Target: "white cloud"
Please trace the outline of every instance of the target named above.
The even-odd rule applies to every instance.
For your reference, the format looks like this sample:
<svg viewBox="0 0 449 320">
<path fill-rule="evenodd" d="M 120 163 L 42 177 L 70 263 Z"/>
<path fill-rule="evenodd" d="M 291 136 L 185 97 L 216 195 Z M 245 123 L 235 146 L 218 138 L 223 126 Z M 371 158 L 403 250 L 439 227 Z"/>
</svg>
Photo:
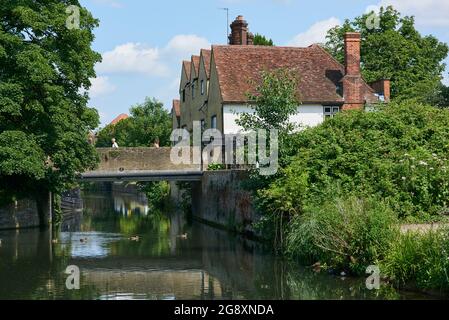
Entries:
<svg viewBox="0 0 449 320">
<path fill-rule="evenodd" d="M 328 30 L 332 28 L 341 23 L 339 19 L 335 17 L 332 17 L 326 20 L 320 21 L 314 24 L 306 31 L 295 36 L 292 40 L 288 42 L 288 45 L 291 46 L 305 47 L 315 43 L 321 43 L 325 42 L 325 37 Z"/>
<path fill-rule="evenodd" d="M 382 0 L 378 3 L 378 7 L 392 5 L 403 14 L 410 15 L 414 15 L 416 18 L 416 23 L 421 26 L 438 27 L 449 27 L 449 0 Z"/>
<path fill-rule="evenodd" d="M 163 76 L 167 74 L 166 66 L 161 62 L 160 51 L 158 48 L 154 48 L 148 47 L 139 43 L 127 43 L 116 47 L 111 51 L 103 53 L 103 61 L 97 67 L 97 71 L 100 73 L 141 73 L 151 75 Z"/>
<path fill-rule="evenodd" d="M 193 54 L 198 55 L 201 48 L 210 48 L 210 43 L 204 38 L 194 35 L 177 35 L 171 39 L 165 47 L 161 49 L 156 47 L 152 47 L 139 43 L 128 43 L 117 46 L 113 50 L 103 53 L 103 61 L 97 65 L 96 69 L 99 74 L 130 73 L 145 74 L 145 75 L 162 77 L 169 76 L 171 67 L 175 61 L 179 61 L 182 59 L 188 59 Z"/>
<path fill-rule="evenodd" d="M 116 86 L 111 83 L 108 77 L 104 76 L 98 76 L 100 77 L 90 79 L 92 85 L 89 91 L 90 97 L 94 98 L 100 96 L 108 94 L 113 92 L 116 90 Z"/>
<path fill-rule="evenodd" d="M 205 48 L 210 48 L 211 45 L 207 39 L 200 37 L 196 35 L 177 35 L 171 39 L 165 49 L 168 54 L 173 53 L 183 54 L 183 55 L 187 54 L 191 55 L 192 54 L 199 54 L 200 49 Z"/>
</svg>

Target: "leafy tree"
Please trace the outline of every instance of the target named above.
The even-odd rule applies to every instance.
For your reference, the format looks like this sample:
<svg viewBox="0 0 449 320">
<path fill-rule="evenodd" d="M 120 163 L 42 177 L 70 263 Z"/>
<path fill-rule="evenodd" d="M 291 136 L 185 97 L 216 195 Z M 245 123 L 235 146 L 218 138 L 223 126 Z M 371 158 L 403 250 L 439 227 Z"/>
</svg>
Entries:
<svg viewBox="0 0 449 320">
<path fill-rule="evenodd" d="M 288 132 L 292 131 L 292 125 L 288 119 L 297 112 L 298 105 L 300 104 L 298 94 L 297 96 L 298 77 L 294 72 L 287 69 L 280 68 L 272 71 L 263 71 L 261 74 L 261 82 L 255 84 L 255 93 L 248 93 L 251 108 L 254 109 L 254 113 L 243 113 L 237 123 L 247 130 L 262 129 L 276 129 Z"/>
<path fill-rule="evenodd" d="M 160 142 L 160 146 L 166 146 L 170 145 L 170 136 L 172 128 L 172 121 L 169 112 L 165 110 L 163 104 L 155 99 L 146 98 L 145 102 L 134 106 L 130 109 L 131 117 L 121 121 L 114 125 L 108 125 L 98 133 L 97 147 L 111 147 L 111 138 L 115 138 L 120 146 L 127 147 L 147 147 L 154 143 L 158 138 Z"/>
<path fill-rule="evenodd" d="M 445 84 L 440 84 L 442 85 L 438 86 L 431 96 L 430 95 L 429 103 L 435 106 L 444 108 L 448 108 L 449 106 L 449 87 L 444 85 Z"/>
<path fill-rule="evenodd" d="M 298 106 L 300 105 L 300 98 L 297 91 L 299 78 L 297 74 L 290 70 L 281 68 L 270 71 L 263 71 L 261 74 L 261 79 L 259 83 L 255 83 L 255 93 L 248 93 L 248 99 L 252 108 L 255 113 L 243 113 L 236 122 L 247 131 L 262 129 L 268 130 L 273 129 L 278 130 L 279 135 L 278 139 L 279 147 L 279 165 L 282 167 L 286 166 L 291 156 L 295 154 L 292 132 L 295 128 L 289 120 L 292 115 L 296 114 Z M 275 234 L 266 233 L 266 237 L 272 237 L 276 248 L 278 242 L 282 243 L 283 228 L 286 226 L 285 221 L 289 219 L 286 213 L 279 211 L 267 211 L 264 199 L 258 196 L 258 191 L 263 190 L 280 177 L 278 175 L 266 176 L 259 175 L 258 170 L 253 170 L 250 175 L 250 179 L 245 183 L 244 187 L 254 192 L 257 206 L 265 215 L 257 227 L 263 232 L 268 227 L 269 231 L 275 231 Z M 303 180 L 299 176 L 298 181 Z"/>
<path fill-rule="evenodd" d="M 416 98 L 423 102 L 434 99 L 441 83 L 442 73 L 446 67 L 443 61 L 448 55 L 448 46 L 440 42 L 433 36 L 422 36 L 415 28 L 415 22 L 413 17 L 403 16 L 390 5 L 386 8 L 382 7 L 378 13 L 379 21 L 379 29 L 372 19 L 374 12 L 356 17 L 353 21 L 347 20 L 340 26 L 335 27 L 328 32 L 326 48 L 339 62 L 344 63 L 344 33 L 357 31 L 362 34 L 362 45 L 361 49 L 362 57 L 362 72 L 365 79 L 369 82 L 388 77 L 392 82 L 392 98 Z"/>
<path fill-rule="evenodd" d="M 254 37 L 254 45 L 265 46 L 274 46 L 274 44 L 273 40 L 266 37 L 262 35 L 256 33 L 256 34 Z"/>
<path fill-rule="evenodd" d="M 0 196 L 4 201 L 23 194 L 27 195 L 50 191 L 59 192 L 75 181 L 76 173 L 96 165 L 97 157 L 94 149 L 87 141 L 88 132 L 98 126 L 98 115 L 96 111 L 87 107 L 88 97 L 86 92 L 91 85 L 90 78 L 95 77 L 94 65 L 101 60 L 101 56 L 90 48 L 94 38 L 93 29 L 98 26 L 98 20 L 94 19 L 88 10 L 80 6 L 77 0 L 8 0 L 1 3 L 0 10 Z M 80 22 L 79 29 L 67 29 L 66 24 L 67 17 L 66 9 L 70 4 L 80 7 Z"/>
</svg>

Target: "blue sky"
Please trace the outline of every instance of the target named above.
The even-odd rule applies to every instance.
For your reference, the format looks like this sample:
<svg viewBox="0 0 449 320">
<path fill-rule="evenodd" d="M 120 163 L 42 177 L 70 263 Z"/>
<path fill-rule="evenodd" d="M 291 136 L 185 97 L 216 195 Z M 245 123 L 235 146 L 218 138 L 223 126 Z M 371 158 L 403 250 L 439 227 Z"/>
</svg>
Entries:
<svg viewBox="0 0 449 320">
<path fill-rule="evenodd" d="M 393 4 L 396 8 L 405 14 L 416 16 L 417 27 L 422 33 L 435 35 L 442 41 L 449 43 L 449 0 L 343 0 L 339 1 L 321 0 L 203 0 L 190 1 L 172 0 L 159 1 L 137 0 L 81 0 L 81 4 L 89 9 L 95 17 L 100 19 L 100 27 L 95 30 L 96 38 L 93 48 L 103 56 L 103 62 L 96 66 L 97 76 L 90 91 L 91 98 L 90 105 L 99 110 L 102 125 L 107 124 L 120 113 L 128 113 L 130 106 L 144 101 L 146 96 L 154 97 L 163 102 L 167 109 L 171 108 L 171 102 L 178 94 L 181 61 L 185 59 L 189 60 L 192 54 L 198 54 L 200 48 L 206 48 L 213 44 L 226 44 L 226 13 L 218 8 L 229 7 L 231 22 L 237 15 L 242 14 L 248 22 L 250 31 L 263 34 L 273 39 L 276 45 L 306 46 L 315 42 L 323 42 L 326 30 L 348 18 L 357 16 L 373 6 Z M 447 70 L 445 82 L 449 84 Z"/>
</svg>

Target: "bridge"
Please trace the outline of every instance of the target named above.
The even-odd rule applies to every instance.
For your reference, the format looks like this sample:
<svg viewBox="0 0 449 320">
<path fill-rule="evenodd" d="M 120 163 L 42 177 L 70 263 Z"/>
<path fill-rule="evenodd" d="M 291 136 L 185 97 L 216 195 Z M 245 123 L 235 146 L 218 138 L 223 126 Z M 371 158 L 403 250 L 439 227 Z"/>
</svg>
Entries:
<svg viewBox="0 0 449 320">
<path fill-rule="evenodd" d="M 101 148 L 97 149 L 100 159 L 100 165 L 94 170 L 85 172 L 81 176 L 81 181 L 92 182 L 129 181 L 197 181 L 201 180 L 202 174 L 202 166 L 197 164 L 184 164 L 178 165 L 173 163 L 170 158 L 172 148 L 168 147 L 164 148 L 121 148 L 117 149 L 107 148 Z"/>
</svg>

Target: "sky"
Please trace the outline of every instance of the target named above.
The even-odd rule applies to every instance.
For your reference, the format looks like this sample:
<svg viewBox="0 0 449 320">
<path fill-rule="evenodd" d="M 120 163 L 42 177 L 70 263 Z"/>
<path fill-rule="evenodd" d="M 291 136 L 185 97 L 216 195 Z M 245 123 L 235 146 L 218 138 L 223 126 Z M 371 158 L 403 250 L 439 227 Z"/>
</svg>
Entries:
<svg viewBox="0 0 449 320">
<path fill-rule="evenodd" d="M 90 106 L 98 109 L 100 116 L 101 126 L 105 126 L 121 113 L 128 113 L 130 107 L 144 101 L 146 97 L 153 97 L 163 102 L 167 109 L 171 109 L 172 100 L 178 98 L 179 81 L 182 60 L 189 60 L 192 54 L 198 55 L 201 48 L 210 48 L 210 44 L 226 44 L 227 23 L 226 12 L 220 8 L 229 8 L 230 22 L 238 15 L 243 15 L 249 24 L 250 32 L 259 33 L 273 39 L 277 46 L 307 46 L 311 44 L 324 42 L 327 30 L 344 21 L 381 6 L 392 5 L 405 15 L 414 15 L 416 19 L 416 26 L 421 33 L 434 35 L 441 41 L 449 43 L 449 0 L 443 0 L 302 0 L 198 0 L 194 1 L 170 0 L 159 1 L 137 0 L 80 0 L 81 4 L 92 12 L 93 16 L 100 20 L 100 25 L 95 31 L 96 38 L 92 48 L 103 56 L 103 61 L 96 65 L 97 78 L 92 81 Z M 449 66 L 445 73 L 445 83 L 449 84 Z M 449 59 L 445 62 L 449 65 Z"/>
</svg>

